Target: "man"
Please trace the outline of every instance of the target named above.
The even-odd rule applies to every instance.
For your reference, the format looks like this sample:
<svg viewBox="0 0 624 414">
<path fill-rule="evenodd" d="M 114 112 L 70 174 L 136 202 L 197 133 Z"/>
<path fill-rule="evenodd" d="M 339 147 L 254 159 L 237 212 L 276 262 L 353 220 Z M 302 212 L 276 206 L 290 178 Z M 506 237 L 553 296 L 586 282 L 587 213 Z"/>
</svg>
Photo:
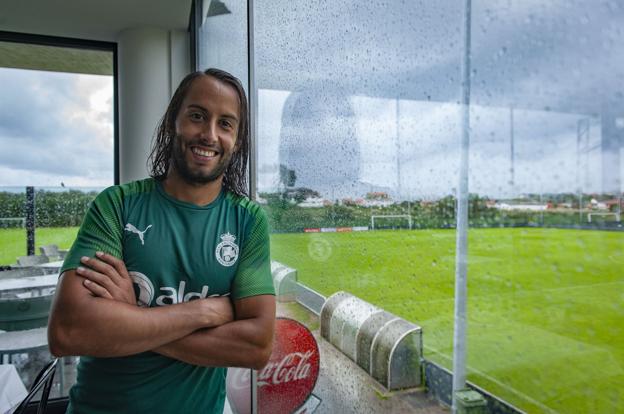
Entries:
<svg viewBox="0 0 624 414">
<path fill-rule="evenodd" d="M 178 87 L 160 124 L 150 159 L 152 178 L 106 189 L 93 202 L 64 264 L 49 322 L 48 336 L 51 351 L 55 356 L 80 355 L 77 382 L 70 392 L 69 413 L 161 413 L 222 412 L 225 398 L 224 379 L 227 365 L 261 369 L 270 356 L 275 315 L 275 299 L 270 271 L 268 229 L 265 216 L 258 206 L 242 196 L 246 191 L 246 163 L 249 146 L 246 97 L 239 81 L 226 72 L 211 69 L 188 75 Z"/>
</svg>

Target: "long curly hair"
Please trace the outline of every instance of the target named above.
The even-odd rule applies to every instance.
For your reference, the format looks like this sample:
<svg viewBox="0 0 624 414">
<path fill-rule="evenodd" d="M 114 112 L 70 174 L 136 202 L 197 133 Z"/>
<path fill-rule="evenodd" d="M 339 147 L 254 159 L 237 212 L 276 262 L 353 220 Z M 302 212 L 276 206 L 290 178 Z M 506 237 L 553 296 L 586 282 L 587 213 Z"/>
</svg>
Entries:
<svg viewBox="0 0 624 414">
<path fill-rule="evenodd" d="M 250 141 L 248 119 L 248 104 L 244 89 L 239 79 L 229 73 L 219 69 L 211 68 L 204 71 L 192 72 L 183 79 L 174 94 L 164 115 L 161 119 L 154 136 L 152 148 L 148 160 L 148 168 L 150 172 L 150 176 L 160 181 L 166 179 L 173 153 L 173 140 L 176 135 L 175 122 L 184 99 L 193 81 L 202 76 L 210 76 L 233 87 L 237 92 L 239 100 L 239 119 L 236 149 L 224 173 L 223 184 L 226 191 L 230 191 L 241 196 L 249 196 L 249 190 L 247 179 L 247 165 L 249 153 L 249 145 Z"/>
</svg>

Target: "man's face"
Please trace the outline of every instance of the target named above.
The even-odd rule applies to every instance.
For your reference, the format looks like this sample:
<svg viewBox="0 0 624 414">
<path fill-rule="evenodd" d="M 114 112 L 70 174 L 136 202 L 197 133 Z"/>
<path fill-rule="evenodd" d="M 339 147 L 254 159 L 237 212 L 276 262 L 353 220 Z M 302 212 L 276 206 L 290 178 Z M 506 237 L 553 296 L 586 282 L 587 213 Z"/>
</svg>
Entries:
<svg viewBox="0 0 624 414">
<path fill-rule="evenodd" d="M 193 81 L 177 115 L 175 124 L 176 130 L 173 146 L 172 165 L 182 178 L 187 182 L 193 184 L 205 184 L 221 178 L 231 159 L 236 147 L 236 140 L 240 118 L 239 109 L 239 99 L 236 91 L 233 87 L 210 76 L 201 76 Z"/>
</svg>

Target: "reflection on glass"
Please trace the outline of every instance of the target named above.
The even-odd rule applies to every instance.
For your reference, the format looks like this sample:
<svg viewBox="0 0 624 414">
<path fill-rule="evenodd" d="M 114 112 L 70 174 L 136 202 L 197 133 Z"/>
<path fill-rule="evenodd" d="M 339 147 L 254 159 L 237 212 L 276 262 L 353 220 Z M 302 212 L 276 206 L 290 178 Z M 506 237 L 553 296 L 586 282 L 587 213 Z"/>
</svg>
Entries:
<svg viewBox="0 0 624 414">
<path fill-rule="evenodd" d="M 341 289 L 424 327 L 426 355 L 446 365 L 451 354 L 455 208 L 454 199 L 458 170 L 460 38 L 458 29 L 462 11 L 451 2 L 421 2 L 366 4 L 353 1 L 323 2 L 255 1 L 254 41 L 256 61 L 255 72 L 258 100 L 258 201 L 264 204 L 272 229 L 272 259 L 297 269 L 299 281 L 327 296 Z M 353 380 L 345 377 L 340 380 L 348 390 Z M 370 410 L 364 400 L 354 405 Z"/>
</svg>

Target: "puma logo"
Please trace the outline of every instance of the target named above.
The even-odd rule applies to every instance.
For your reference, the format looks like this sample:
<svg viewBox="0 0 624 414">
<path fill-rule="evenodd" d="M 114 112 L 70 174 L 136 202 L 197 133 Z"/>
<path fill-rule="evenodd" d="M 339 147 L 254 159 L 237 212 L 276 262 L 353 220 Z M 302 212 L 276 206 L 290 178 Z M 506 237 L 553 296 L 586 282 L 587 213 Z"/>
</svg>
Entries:
<svg viewBox="0 0 624 414">
<path fill-rule="evenodd" d="M 151 224 L 147 226 L 147 228 L 143 231 L 138 230 L 135 226 L 129 223 L 127 223 L 125 227 L 125 230 L 137 234 L 143 246 L 144 244 L 144 235 L 147 231 L 148 229 L 152 227 L 152 225 Z"/>
</svg>

